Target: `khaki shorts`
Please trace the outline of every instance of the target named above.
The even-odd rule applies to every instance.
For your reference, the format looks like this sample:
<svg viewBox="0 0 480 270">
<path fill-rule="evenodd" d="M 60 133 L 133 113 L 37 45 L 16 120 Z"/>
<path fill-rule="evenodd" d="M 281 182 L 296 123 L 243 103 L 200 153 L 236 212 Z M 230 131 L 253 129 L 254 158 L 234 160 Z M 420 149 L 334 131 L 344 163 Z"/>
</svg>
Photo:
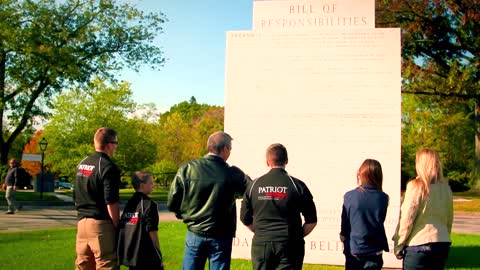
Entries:
<svg viewBox="0 0 480 270">
<path fill-rule="evenodd" d="M 77 259 L 76 257 L 75 268 L 77 270 L 81 270 L 100 269 L 105 270 L 110 269 L 114 270 L 118 269 L 116 249 L 116 238 L 117 234 L 112 222 L 109 220 L 98 220 L 90 218 L 84 218 L 79 220 L 77 226 L 76 249 Z"/>
</svg>

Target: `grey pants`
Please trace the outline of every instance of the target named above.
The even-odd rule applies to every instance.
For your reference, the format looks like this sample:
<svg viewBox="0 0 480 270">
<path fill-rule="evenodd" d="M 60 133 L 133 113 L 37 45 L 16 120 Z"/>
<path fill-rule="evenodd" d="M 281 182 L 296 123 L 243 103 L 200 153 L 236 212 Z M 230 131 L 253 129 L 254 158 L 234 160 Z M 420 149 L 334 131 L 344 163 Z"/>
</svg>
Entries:
<svg viewBox="0 0 480 270">
<path fill-rule="evenodd" d="M 13 188 L 13 186 L 7 186 L 5 197 L 7 201 L 8 207 L 8 212 L 14 212 L 18 209 L 17 204 L 15 197 L 15 191 Z"/>
</svg>

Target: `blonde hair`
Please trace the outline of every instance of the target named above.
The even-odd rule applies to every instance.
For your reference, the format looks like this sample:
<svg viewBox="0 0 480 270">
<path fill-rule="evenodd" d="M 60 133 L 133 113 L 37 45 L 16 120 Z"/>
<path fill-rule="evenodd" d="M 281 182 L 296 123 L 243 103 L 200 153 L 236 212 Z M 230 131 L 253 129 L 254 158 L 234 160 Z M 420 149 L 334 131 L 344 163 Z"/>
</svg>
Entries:
<svg viewBox="0 0 480 270">
<path fill-rule="evenodd" d="M 412 184 L 413 184 L 420 189 L 420 193 L 422 198 L 427 198 L 430 190 L 430 184 L 441 183 L 445 183 L 447 182 L 443 175 L 443 172 L 439 156 L 437 152 L 433 150 L 429 149 L 420 149 L 416 154 L 416 169 L 417 175 L 416 179 L 412 180 Z"/>
</svg>

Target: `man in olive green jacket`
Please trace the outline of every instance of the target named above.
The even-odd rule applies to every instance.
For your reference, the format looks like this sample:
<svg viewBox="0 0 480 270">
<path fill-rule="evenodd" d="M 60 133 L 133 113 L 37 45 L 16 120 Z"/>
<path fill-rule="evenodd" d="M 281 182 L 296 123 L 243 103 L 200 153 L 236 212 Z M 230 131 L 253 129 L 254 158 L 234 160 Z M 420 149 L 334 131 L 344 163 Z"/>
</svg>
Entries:
<svg viewBox="0 0 480 270">
<path fill-rule="evenodd" d="M 236 214 L 235 199 L 241 197 L 246 189 L 247 177 L 239 168 L 229 166 L 226 162 L 232 149 L 231 136 L 224 132 L 219 131 L 210 135 L 207 144 L 208 154 L 202 158 L 189 162 L 179 169 L 172 183 L 169 193 L 167 207 L 172 212 L 187 225 L 188 231 L 186 238 L 185 252 L 183 260 L 183 269 L 204 269 L 208 257 L 211 270 L 223 269 L 230 269 L 232 242 L 236 228 Z"/>
</svg>

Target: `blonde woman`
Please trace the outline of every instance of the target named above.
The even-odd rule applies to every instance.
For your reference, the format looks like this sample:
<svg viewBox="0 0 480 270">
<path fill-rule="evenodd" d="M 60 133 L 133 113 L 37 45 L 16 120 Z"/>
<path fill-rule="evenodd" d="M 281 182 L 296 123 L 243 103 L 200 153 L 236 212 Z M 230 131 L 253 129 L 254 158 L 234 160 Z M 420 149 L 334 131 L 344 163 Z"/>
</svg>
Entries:
<svg viewBox="0 0 480 270">
<path fill-rule="evenodd" d="M 401 209 L 400 217 L 396 232 L 393 239 L 395 241 L 394 248 L 395 255 L 399 259 L 403 259 L 403 269 L 444 269 L 447 259 L 451 243 L 450 236 L 453 219 L 453 198 L 452 193 L 447 181 L 443 176 L 442 168 L 438 153 L 429 149 L 422 149 L 417 152 L 416 157 L 416 167 L 417 177 L 408 183 Z"/>
</svg>

